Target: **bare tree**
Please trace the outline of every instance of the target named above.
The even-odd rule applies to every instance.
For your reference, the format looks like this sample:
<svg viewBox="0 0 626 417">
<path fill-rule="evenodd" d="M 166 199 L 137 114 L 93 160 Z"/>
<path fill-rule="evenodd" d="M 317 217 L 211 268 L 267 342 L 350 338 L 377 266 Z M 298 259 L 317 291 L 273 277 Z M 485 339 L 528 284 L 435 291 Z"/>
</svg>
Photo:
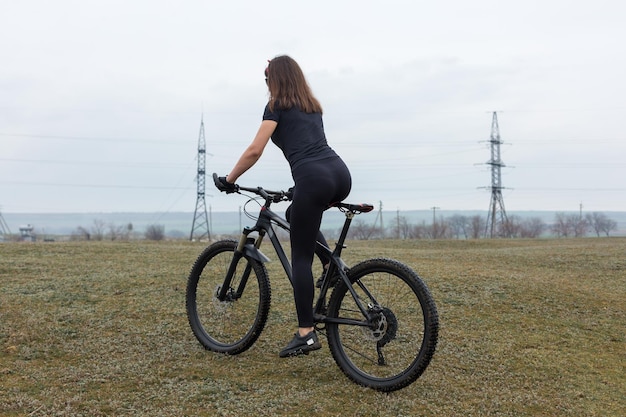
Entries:
<svg viewBox="0 0 626 417">
<path fill-rule="evenodd" d="M 555 213 L 555 220 L 551 230 L 559 237 L 567 237 L 572 236 L 577 237 L 581 237 L 585 236 L 589 227 L 587 221 L 578 214 L 566 214 L 562 212 Z"/>
<path fill-rule="evenodd" d="M 350 234 L 353 239 L 362 240 L 368 240 L 374 238 L 381 237 L 382 233 L 380 228 L 373 225 L 369 225 L 361 220 L 356 220 L 353 224 L 350 230 Z"/>
<path fill-rule="evenodd" d="M 590 227 L 596 234 L 599 238 L 600 233 L 605 233 L 608 238 L 610 232 L 617 229 L 617 223 L 613 220 L 608 218 L 604 213 L 598 212 L 594 212 L 586 215 L 586 220 Z"/>
<path fill-rule="evenodd" d="M 536 238 L 540 236 L 546 228 L 545 223 L 538 217 L 533 217 L 521 221 L 520 228 L 520 237 L 525 238 Z"/>
<path fill-rule="evenodd" d="M 467 216 L 459 215 L 454 215 L 446 221 L 448 222 L 450 234 L 458 239 L 461 237 L 461 236 L 466 239 L 468 238 L 469 228 L 469 224 L 470 222 Z"/>
<path fill-rule="evenodd" d="M 405 216 L 397 216 L 395 224 L 392 229 L 392 234 L 398 239 L 406 239 L 410 238 L 411 232 L 411 226 Z"/>
<path fill-rule="evenodd" d="M 573 227 L 575 237 L 585 237 L 589 229 L 589 224 L 587 220 L 579 215 L 572 215 L 571 220 Z"/>
<path fill-rule="evenodd" d="M 118 240 L 129 240 L 130 234 L 134 228 L 131 222 L 125 225 L 118 226 L 112 223 L 109 226 L 109 231 L 108 235 L 109 239 L 113 241 Z"/>
<path fill-rule="evenodd" d="M 123 237 L 127 240 L 130 239 L 132 233 L 134 229 L 134 228 L 133 224 L 129 222 L 126 227 L 125 236 Z"/>
<path fill-rule="evenodd" d="M 554 222 L 551 227 L 552 232 L 558 237 L 568 237 L 572 233 L 570 229 L 570 225 L 566 214 L 562 212 L 557 212 L 555 215 Z"/>
<path fill-rule="evenodd" d="M 155 225 L 150 225 L 146 227 L 145 235 L 146 239 L 151 240 L 159 241 L 164 239 L 165 235 L 164 231 L 165 229 L 163 225 L 159 225 L 153 224 Z"/>
<path fill-rule="evenodd" d="M 480 238 L 484 230 L 486 225 L 486 221 L 483 217 L 479 215 L 475 215 L 469 219 L 469 229 L 471 238 L 476 239 Z"/>
<path fill-rule="evenodd" d="M 617 222 L 611 219 L 607 219 L 607 221 L 602 225 L 601 229 L 606 235 L 608 237 L 611 231 L 617 230 Z"/>
<path fill-rule="evenodd" d="M 92 228 L 91 229 L 91 234 L 92 240 L 100 241 L 103 240 L 104 236 L 104 232 L 106 225 L 106 224 L 103 220 L 99 219 L 94 219 Z"/>
<path fill-rule="evenodd" d="M 521 225 L 520 227 L 521 220 L 519 216 L 513 215 L 509 215 L 505 220 L 500 226 L 498 232 L 499 232 L 499 236 L 509 238 L 514 238 L 520 236 L 520 231 Z"/>
<path fill-rule="evenodd" d="M 83 240 L 88 241 L 91 239 L 91 235 L 89 231 L 85 228 L 81 226 L 79 226 L 72 234 L 71 239 L 74 240 Z"/>
<path fill-rule="evenodd" d="M 429 231 L 432 227 L 432 225 L 428 227 L 424 221 L 421 224 L 410 227 L 410 231 L 409 238 L 414 239 L 422 239 L 430 236 Z"/>
<path fill-rule="evenodd" d="M 439 239 L 447 237 L 448 231 L 449 230 L 447 222 L 446 223 L 443 219 L 439 221 L 436 221 L 431 225 L 429 234 L 432 239 Z"/>
</svg>

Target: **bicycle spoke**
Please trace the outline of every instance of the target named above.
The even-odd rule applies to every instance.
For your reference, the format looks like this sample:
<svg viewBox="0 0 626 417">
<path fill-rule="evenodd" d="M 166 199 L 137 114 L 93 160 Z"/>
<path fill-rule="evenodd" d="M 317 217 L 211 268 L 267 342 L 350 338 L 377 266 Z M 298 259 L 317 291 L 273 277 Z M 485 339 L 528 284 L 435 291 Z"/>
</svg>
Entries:
<svg viewBox="0 0 626 417">
<path fill-rule="evenodd" d="M 377 361 L 368 357 L 368 356 L 364 354 L 349 346 L 343 346 L 346 348 L 357 355 L 370 362 L 373 364 L 377 363 Z"/>
<path fill-rule="evenodd" d="M 250 347 L 258 337 L 267 319 L 271 295 L 265 267 L 261 264 L 241 256 L 236 264 L 232 263 L 233 255 L 236 244 L 234 241 L 220 241 L 211 246 L 199 257 L 190 275 L 187 292 L 187 310 L 190 324 L 197 338 L 207 349 L 234 354 L 242 352 Z M 227 289 L 223 287 L 225 278 L 229 269 L 233 274 Z M 220 300 L 219 294 L 224 295 Z"/>
<path fill-rule="evenodd" d="M 417 275 L 405 266 L 394 261 L 378 259 L 364 262 L 351 269 L 351 279 L 356 297 L 344 286 L 337 287 L 331 296 L 328 308 L 328 318 L 362 320 L 363 316 L 356 300 L 366 307 L 370 322 L 370 326 L 337 325 L 331 321 L 327 326 L 328 338 L 333 356 L 346 375 L 358 383 L 385 391 L 398 389 L 414 381 L 425 369 L 435 348 L 438 325 L 436 311 L 427 290 Z M 422 300 L 425 296 L 424 303 L 426 310 L 423 309 Z"/>
</svg>

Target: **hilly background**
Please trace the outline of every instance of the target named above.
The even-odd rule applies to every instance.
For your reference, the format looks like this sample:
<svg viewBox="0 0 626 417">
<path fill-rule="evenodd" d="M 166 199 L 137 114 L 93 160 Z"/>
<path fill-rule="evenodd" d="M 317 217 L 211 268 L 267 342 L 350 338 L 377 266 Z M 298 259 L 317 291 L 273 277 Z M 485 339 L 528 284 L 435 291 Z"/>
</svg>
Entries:
<svg viewBox="0 0 626 417">
<path fill-rule="evenodd" d="M 15 234 L 19 232 L 19 227 L 23 225 L 32 225 L 36 234 L 40 237 L 48 235 L 71 235 L 79 226 L 89 230 L 96 221 L 106 224 L 107 230 L 109 225 L 122 226 L 132 224 L 134 233 L 142 234 L 149 225 L 159 225 L 164 227 L 166 236 L 174 238 L 190 238 L 194 212 L 149 213 L 131 212 L 114 213 L 2 213 L 11 232 Z M 433 219 L 433 210 L 416 210 L 412 211 L 375 211 L 357 216 L 354 222 L 362 222 L 369 225 L 380 224 L 380 214 L 382 213 L 383 226 L 389 231 L 393 228 L 399 216 L 406 218 L 409 224 L 416 225 L 424 223 L 431 224 Z M 250 226 L 255 223 L 243 212 L 208 212 L 212 235 L 237 234 L 242 226 Z M 548 226 L 554 222 L 556 211 L 507 211 L 508 216 L 518 216 L 522 218 L 539 218 Z M 344 215 L 335 209 L 325 213 L 322 226 L 322 230 L 334 230 L 340 228 L 344 220 Z M 626 212 L 618 211 L 607 211 L 603 214 L 617 222 L 617 229 L 610 234 L 613 236 L 626 236 Z M 486 219 L 487 211 L 458 211 L 436 210 L 435 214 L 437 221 L 456 215 L 468 216 L 481 215 Z M 251 212 L 256 216 L 257 210 Z"/>
</svg>

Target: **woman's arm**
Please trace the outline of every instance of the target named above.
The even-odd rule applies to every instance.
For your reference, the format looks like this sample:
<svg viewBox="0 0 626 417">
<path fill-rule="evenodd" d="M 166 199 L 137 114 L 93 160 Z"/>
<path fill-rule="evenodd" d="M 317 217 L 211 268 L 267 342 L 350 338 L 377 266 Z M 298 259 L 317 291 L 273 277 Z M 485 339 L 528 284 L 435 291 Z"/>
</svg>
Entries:
<svg viewBox="0 0 626 417">
<path fill-rule="evenodd" d="M 261 156 L 267 144 L 277 125 L 277 122 L 270 120 L 264 120 L 261 125 L 253 141 L 243 153 L 231 171 L 226 178 L 227 182 L 234 183 L 239 177 L 256 163 Z"/>
</svg>

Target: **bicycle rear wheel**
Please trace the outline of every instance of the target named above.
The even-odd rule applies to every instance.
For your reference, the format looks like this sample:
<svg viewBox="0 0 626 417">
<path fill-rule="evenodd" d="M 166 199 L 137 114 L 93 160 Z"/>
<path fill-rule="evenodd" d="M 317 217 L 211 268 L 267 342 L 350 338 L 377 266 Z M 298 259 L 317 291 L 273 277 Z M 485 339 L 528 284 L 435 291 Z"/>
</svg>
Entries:
<svg viewBox="0 0 626 417">
<path fill-rule="evenodd" d="M 186 297 L 186 307 L 189 324 L 198 341 L 208 350 L 229 354 L 238 354 L 250 348 L 259 336 L 266 323 L 269 311 L 271 298 L 270 284 L 265 266 L 261 262 L 243 257 L 239 260 L 225 299 L 220 301 L 217 295 L 223 284 L 234 255 L 237 242 L 229 240 L 216 242 L 204 250 L 197 259 L 188 278 Z M 244 285 L 240 285 L 243 279 Z"/>
<path fill-rule="evenodd" d="M 328 323 L 326 327 L 329 346 L 334 359 L 342 371 L 352 380 L 358 384 L 386 392 L 401 389 L 414 382 L 426 369 L 435 351 L 438 337 L 438 315 L 434 301 L 426 285 L 413 270 L 398 261 L 380 258 L 364 261 L 351 268 L 348 275 L 358 297 L 373 318 L 369 327 Z M 364 317 L 344 282 L 340 282 L 332 292 L 328 306 L 328 318 L 350 318 L 362 321 Z"/>
</svg>

